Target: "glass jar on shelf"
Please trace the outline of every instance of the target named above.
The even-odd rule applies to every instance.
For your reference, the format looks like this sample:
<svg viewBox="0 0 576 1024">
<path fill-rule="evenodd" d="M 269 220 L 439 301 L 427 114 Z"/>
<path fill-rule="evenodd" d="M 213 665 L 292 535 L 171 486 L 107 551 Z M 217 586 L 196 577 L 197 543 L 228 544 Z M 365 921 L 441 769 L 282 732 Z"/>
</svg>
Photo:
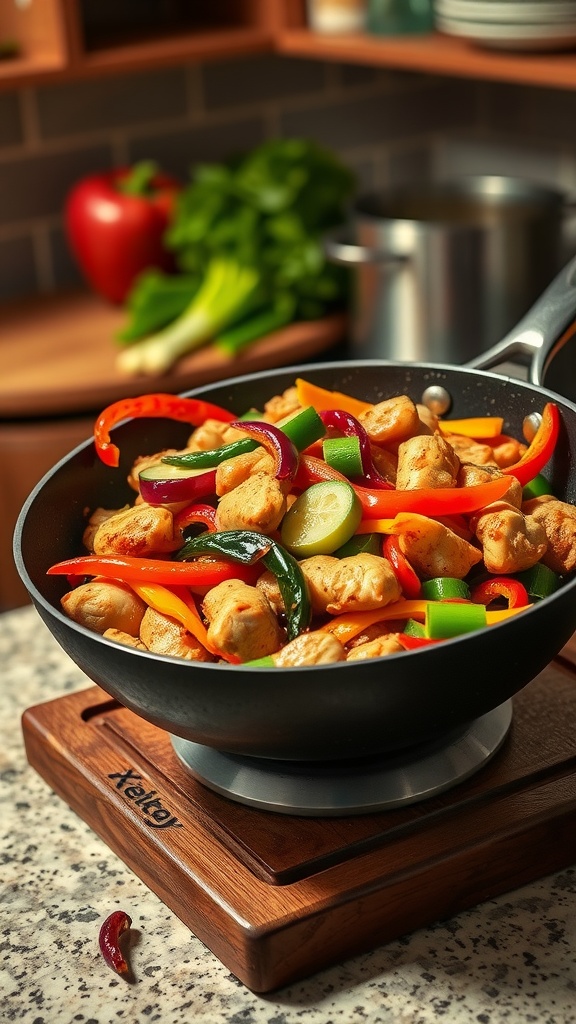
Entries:
<svg viewBox="0 0 576 1024">
<path fill-rule="evenodd" d="M 367 31 L 372 34 L 391 35 L 401 35 L 431 32 L 434 28 L 434 21 L 433 0 L 368 0 L 367 9 Z"/>
</svg>

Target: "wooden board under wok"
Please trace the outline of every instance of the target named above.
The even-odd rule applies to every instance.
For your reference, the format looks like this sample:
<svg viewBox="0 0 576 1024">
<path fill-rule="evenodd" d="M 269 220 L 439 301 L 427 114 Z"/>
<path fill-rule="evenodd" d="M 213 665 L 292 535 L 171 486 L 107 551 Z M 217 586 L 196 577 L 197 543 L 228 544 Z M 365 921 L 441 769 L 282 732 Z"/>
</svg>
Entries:
<svg viewBox="0 0 576 1024">
<path fill-rule="evenodd" d="M 37 299 L 4 307 L 1 326 L 2 370 L 0 377 L 0 420 L 93 412 L 118 399 L 152 390 L 178 392 L 225 378 L 301 362 L 329 349 L 345 337 L 347 318 L 341 315 L 295 324 L 265 337 L 231 360 L 212 346 L 207 346 L 184 358 L 174 370 L 161 377 L 128 377 L 117 372 L 115 360 L 119 350 L 113 339 L 126 320 L 123 310 L 107 304 L 93 294 L 81 293 Z"/>
<path fill-rule="evenodd" d="M 174 754 L 168 735 L 121 707 L 97 686 L 29 709 L 23 717 L 27 756 L 32 766 L 243 983 L 256 991 L 267 991 L 460 911 L 576 861 L 576 754 L 576 641 L 575 637 L 549 667 L 514 697 L 513 725 L 502 749 L 479 773 L 452 790 L 413 806 L 368 815 L 338 818 L 290 817 L 244 807 L 208 790 L 193 779 Z M 177 827 L 151 828 L 136 799 L 117 787 L 118 774 L 130 770 L 139 776 L 144 789 L 178 820 Z"/>
</svg>

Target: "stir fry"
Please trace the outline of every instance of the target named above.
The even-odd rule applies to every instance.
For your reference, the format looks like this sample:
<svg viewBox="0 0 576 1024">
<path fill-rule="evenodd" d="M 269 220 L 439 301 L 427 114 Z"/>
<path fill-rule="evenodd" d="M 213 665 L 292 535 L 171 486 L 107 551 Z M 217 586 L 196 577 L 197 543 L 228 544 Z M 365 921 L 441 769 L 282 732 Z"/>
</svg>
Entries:
<svg viewBox="0 0 576 1024">
<path fill-rule="evenodd" d="M 158 394 L 118 402 L 104 410 L 95 426 L 95 445 L 102 462 L 117 467 L 120 453 L 109 437 L 113 425 L 130 416 L 168 417 L 194 426 L 185 448 L 140 455 L 128 473 L 135 500 L 121 509 L 92 508 L 83 531 L 84 553 L 49 568 L 48 573 L 66 575 L 72 587 L 62 598 L 62 608 L 73 620 L 123 645 L 198 662 L 286 667 L 360 660 L 411 651 L 498 623 L 551 594 L 576 568 L 576 507 L 555 497 L 543 473 L 555 449 L 560 423 L 558 407 L 551 401 L 543 407 L 539 429 L 529 444 L 502 433 L 504 420 L 497 416 L 444 421 L 404 394 L 371 404 L 298 378 L 285 392 L 241 416 L 202 400 Z"/>
</svg>

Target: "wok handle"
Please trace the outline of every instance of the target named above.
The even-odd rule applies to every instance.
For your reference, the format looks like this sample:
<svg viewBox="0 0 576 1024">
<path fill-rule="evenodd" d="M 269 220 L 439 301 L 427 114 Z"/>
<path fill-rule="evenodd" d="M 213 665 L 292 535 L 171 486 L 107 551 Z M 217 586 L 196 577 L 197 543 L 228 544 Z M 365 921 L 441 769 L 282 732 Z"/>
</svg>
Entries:
<svg viewBox="0 0 576 1024">
<path fill-rule="evenodd" d="M 488 369 L 508 360 L 519 359 L 529 365 L 529 382 L 542 387 L 546 369 L 554 356 L 572 336 L 576 328 L 576 256 L 564 267 L 513 329 L 496 345 L 467 363 L 467 367 L 474 369 Z"/>
</svg>

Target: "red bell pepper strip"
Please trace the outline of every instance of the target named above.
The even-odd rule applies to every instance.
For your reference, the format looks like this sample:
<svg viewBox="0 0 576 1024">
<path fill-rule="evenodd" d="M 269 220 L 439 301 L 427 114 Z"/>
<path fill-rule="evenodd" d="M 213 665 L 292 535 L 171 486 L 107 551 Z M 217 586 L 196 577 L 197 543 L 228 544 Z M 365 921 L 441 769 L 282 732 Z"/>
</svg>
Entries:
<svg viewBox="0 0 576 1024">
<path fill-rule="evenodd" d="M 403 633 L 399 633 L 397 636 L 398 641 L 405 650 L 415 650 L 441 642 L 441 638 L 422 637 Z"/>
<path fill-rule="evenodd" d="M 494 577 L 479 583 L 471 592 L 471 601 L 488 606 L 495 600 L 502 597 L 507 600 L 508 608 L 514 608 L 528 605 L 530 600 L 527 590 L 521 582 L 516 579 L 508 577 Z"/>
<path fill-rule="evenodd" d="M 356 417 L 351 413 L 341 409 L 333 409 L 329 410 L 321 410 L 319 414 L 325 426 L 337 430 L 344 435 L 357 437 L 360 445 L 360 453 L 362 465 L 363 480 L 353 481 L 368 487 L 374 487 L 380 489 L 391 489 L 392 485 L 382 477 L 376 468 L 373 461 L 369 437 L 365 429 Z"/>
<path fill-rule="evenodd" d="M 383 554 L 391 564 L 402 591 L 403 596 L 408 599 L 416 599 L 421 596 L 421 582 L 418 576 L 400 548 L 398 536 L 388 535 L 384 541 L 383 546 Z"/>
<path fill-rule="evenodd" d="M 301 490 L 305 490 L 309 486 L 315 483 L 326 481 L 341 481 L 350 483 L 347 477 L 329 465 L 324 460 L 312 455 L 308 455 L 301 453 L 298 468 L 293 481 L 294 487 Z"/>
<path fill-rule="evenodd" d="M 176 514 L 173 519 L 173 525 L 175 537 L 181 537 L 184 544 L 183 531 L 189 526 L 195 524 L 202 524 L 209 530 L 213 532 L 216 530 L 216 510 L 212 505 L 195 503 L 186 507 Z"/>
<path fill-rule="evenodd" d="M 483 508 L 487 505 L 500 499 L 509 487 L 509 481 L 503 476 L 482 484 L 456 488 L 426 488 L 410 490 L 382 490 L 374 491 L 354 485 L 355 490 L 362 504 L 364 519 L 394 518 L 400 512 L 410 512 L 426 515 L 430 517 L 470 513 Z"/>
<path fill-rule="evenodd" d="M 252 439 L 262 445 L 274 460 L 274 473 L 278 480 L 293 480 L 297 470 L 299 457 L 297 449 L 286 433 L 273 424 L 257 421 L 233 420 L 230 425 L 235 428 L 240 429 Z"/>
<path fill-rule="evenodd" d="M 86 555 L 69 559 L 52 565 L 47 571 L 47 575 L 63 575 L 80 577 L 97 575 L 110 579 L 117 579 L 128 582 L 155 583 L 166 585 L 186 585 L 193 589 L 197 587 L 215 586 L 224 580 L 237 579 L 253 584 L 260 573 L 255 566 L 234 564 L 223 560 L 184 562 L 140 558 L 131 556 L 107 556 Z"/>
<path fill-rule="evenodd" d="M 540 425 L 531 443 L 518 462 L 502 469 L 502 474 L 514 476 L 523 487 L 539 473 L 540 473 L 553 454 L 558 438 L 560 430 L 560 414 L 557 404 L 549 402 L 545 404 Z"/>
<path fill-rule="evenodd" d="M 94 440 L 97 453 L 102 462 L 111 467 L 119 466 L 119 448 L 110 442 L 110 430 L 124 419 L 140 417 L 166 418 L 196 426 L 200 425 L 209 418 L 229 423 L 236 418 L 233 413 L 221 407 L 200 399 L 186 398 L 167 393 L 152 393 L 141 396 L 123 399 L 111 404 L 101 412 L 94 425 Z"/>
</svg>

